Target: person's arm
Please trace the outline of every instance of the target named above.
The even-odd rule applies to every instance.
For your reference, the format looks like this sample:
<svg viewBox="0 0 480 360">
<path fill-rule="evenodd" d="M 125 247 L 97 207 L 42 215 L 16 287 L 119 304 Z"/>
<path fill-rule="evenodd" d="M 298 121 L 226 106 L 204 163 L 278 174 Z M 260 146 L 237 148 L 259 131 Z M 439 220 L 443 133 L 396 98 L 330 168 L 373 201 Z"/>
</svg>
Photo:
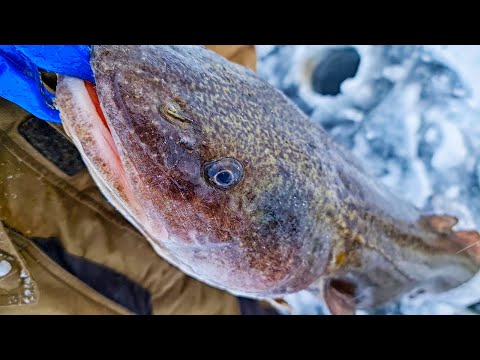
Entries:
<svg viewBox="0 0 480 360">
<path fill-rule="evenodd" d="M 254 71 L 256 70 L 256 63 L 257 59 L 256 54 L 256 50 L 254 45 L 206 45 L 207 48 L 221 55 L 231 61 L 250 68 Z"/>
</svg>

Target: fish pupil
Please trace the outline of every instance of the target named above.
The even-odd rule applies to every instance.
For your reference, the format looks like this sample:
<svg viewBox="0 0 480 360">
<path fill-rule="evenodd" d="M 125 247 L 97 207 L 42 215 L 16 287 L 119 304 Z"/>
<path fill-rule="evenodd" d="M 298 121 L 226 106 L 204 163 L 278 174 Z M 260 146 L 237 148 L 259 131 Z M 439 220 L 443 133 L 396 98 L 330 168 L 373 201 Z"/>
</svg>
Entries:
<svg viewBox="0 0 480 360">
<path fill-rule="evenodd" d="M 227 170 L 223 170 L 216 174 L 215 179 L 215 180 L 217 184 L 222 186 L 226 186 L 230 185 L 233 181 L 234 176 L 233 175 L 231 171 Z"/>
<path fill-rule="evenodd" d="M 241 163 L 237 160 L 233 158 L 222 158 L 222 159 L 211 161 L 203 165 L 203 170 L 205 178 L 209 184 L 222 190 L 227 190 L 239 183 L 243 176 L 243 167 Z"/>
</svg>

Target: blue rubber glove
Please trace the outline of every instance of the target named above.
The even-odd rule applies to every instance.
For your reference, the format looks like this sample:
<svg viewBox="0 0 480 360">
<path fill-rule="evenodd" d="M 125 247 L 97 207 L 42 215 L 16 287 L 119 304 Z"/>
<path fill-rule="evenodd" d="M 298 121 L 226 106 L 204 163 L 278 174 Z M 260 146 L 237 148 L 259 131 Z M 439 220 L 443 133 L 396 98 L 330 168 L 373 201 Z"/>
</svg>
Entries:
<svg viewBox="0 0 480 360">
<path fill-rule="evenodd" d="M 55 109 L 53 103 L 54 95 L 45 88 L 41 80 L 39 69 L 80 78 L 94 83 L 94 78 L 90 63 L 90 47 L 86 45 L 0 45 L 0 96 L 20 106 L 40 119 L 57 123 L 61 122 L 58 110 Z"/>
</svg>

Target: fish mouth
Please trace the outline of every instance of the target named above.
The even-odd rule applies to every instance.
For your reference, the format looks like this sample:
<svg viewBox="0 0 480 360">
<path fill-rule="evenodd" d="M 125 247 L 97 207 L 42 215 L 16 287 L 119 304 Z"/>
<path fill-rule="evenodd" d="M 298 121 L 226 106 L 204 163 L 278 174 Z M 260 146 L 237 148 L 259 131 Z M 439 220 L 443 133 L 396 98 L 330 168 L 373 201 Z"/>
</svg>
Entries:
<svg viewBox="0 0 480 360">
<path fill-rule="evenodd" d="M 95 87 L 92 83 L 76 78 L 59 75 L 57 89 L 57 104 L 65 131 L 79 150 L 86 165 L 93 179 L 101 191 L 113 206 L 148 239 L 159 239 L 164 241 L 169 239 L 169 234 L 165 226 L 157 221 L 152 225 L 135 193 L 135 187 L 128 175 L 123 163 L 125 156 L 115 140 L 115 133 L 103 111 Z M 158 248 L 159 240 L 154 240 Z"/>
</svg>

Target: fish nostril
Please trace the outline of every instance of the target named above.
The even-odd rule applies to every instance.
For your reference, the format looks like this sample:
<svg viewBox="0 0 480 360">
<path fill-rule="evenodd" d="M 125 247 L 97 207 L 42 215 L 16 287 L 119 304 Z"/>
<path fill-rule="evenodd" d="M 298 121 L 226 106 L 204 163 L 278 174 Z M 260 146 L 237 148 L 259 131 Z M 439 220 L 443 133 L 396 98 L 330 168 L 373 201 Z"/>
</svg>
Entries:
<svg viewBox="0 0 480 360">
<path fill-rule="evenodd" d="M 171 104 L 158 105 L 157 108 L 160 114 L 162 114 L 164 118 L 171 124 L 180 127 L 183 131 L 189 128 L 193 122 L 193 121 L 184 114 L 181 109 L 174 105 L 175 104 L 169 103 Z"/>
<path fill-rule="evenodd" d="M 352 47 L 344 47 L 346 48 L 333 49 L 328 52 L 315 67 L 313 71 L 311 80 L 313 90 L 322 95 L 329 95 L 334 96 L 340 94 L 341 85 L 346 79 L 355 77 L 359 67 L 360 61 L 360 56 L 356 49 Z"/>
<path fill-rule="evenodd" d="M 196 143 L 195 139 L 186 134 L 182 134 L 179 139 L 177 143 L 181 146 L 190 151 L 193 150 L 194 150 Z"/>
</svg>

